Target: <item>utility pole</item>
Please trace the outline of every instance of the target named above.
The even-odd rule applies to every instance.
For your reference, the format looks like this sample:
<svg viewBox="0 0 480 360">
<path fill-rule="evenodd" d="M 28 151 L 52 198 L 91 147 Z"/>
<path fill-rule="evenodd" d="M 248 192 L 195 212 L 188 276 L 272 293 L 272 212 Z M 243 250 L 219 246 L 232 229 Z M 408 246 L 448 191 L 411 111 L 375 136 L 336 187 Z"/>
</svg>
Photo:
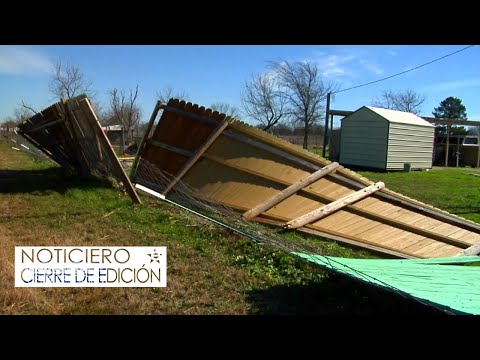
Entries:
<svg viewBox="0 0 480 360">
<path fill-rule="evenodd" d="M 327 102 L 326 107 L 325 122 L 324 135 L 323 148 L 322 155 L 325 159 L 326 155 L 326 148 L 328 136 L 329 118 L 330 102 L 331 92 L 327 93 Z"/>
</svg>

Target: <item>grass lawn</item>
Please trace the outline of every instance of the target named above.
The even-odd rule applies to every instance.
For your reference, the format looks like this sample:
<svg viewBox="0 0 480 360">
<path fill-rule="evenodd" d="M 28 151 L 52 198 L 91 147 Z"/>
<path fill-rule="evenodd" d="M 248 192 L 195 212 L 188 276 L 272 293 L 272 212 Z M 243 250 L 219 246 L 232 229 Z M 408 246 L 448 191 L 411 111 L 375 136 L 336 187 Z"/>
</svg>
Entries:
<svg viewBox="0 0 480 360">
<path fill-rule="evenodd" d="M 388 188 L 418 200 L 473 221 L 480 223 L 480 176 L 471 175 L 476 174 L 480 175 L 480 170 L 469 168 L 435 168 L 429 171 L 395 172 L 371 172 L 359 171 L 357 172 L 373 181 L 383 181 Z"/>
<path fill-rule="evenodd" d="M 228 232 L 170 205 L 145 198 L 145 205 L 134 205 L 108 181 L 96 179 L 79 179 L 48 163 L 34 159 L 22 152 L 13 150 L 4 142 L 0 141 L 0 288 L 0 314 L 275 314 L 426 313 L 432 310 L 380 290 L 371 289 L 350 280 L 325 273 L 317 267 Z M 168 286 L 164 288 L 14 288 L 14 246 L 61 246 L 168 246 Z M 332 242 L 325 242 L 315 239 L 319 252 L 329 255 L 348 257 L 361 257 L 367 254 L 346 249 Z M 467 181 L 478 181 L 477 177 L 465 175 Z"/>
</svg>

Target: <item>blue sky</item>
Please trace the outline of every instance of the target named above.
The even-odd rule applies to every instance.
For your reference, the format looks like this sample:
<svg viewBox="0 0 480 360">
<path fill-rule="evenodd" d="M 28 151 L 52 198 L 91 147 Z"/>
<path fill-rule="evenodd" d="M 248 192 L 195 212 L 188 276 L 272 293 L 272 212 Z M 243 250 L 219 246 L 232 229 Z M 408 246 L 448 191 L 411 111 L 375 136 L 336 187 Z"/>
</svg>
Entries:
<svg viewBox="0 0 480 360">
<path fill-rule="evenodd" d="M 143 120 L 147 121 L 155 104 L 157 91 L 167 86 L 187 92 L 192 102 L 208 107 L 215 102 L 226 102 L 241 108 L 241 94 L 246 78 L 266 72 L 266 63 L 270 60 L 309 60 L 317 62 L 324 79 L 338 83 L 339 88 L 347 88 L 394 74 L 427 62 L 465 47 L 465 45 L 367 45 L 287 45 L 208 45 L 156 45 L 112 46 L 106 45 L 0 46 L 0 122 L 13 113 L 15 107 L 23 100 L 39 110 L 55 102 L 48 90 L 49 77 L 52 70 L 52 63 L 57 60 L 77 65 L 92 83 L 98 99 L 105 104 L 108 100 L 107 91 L 112 88 L 129 89 L 139 85 L 139 104 L 143 111 Z M 419 69 L 379 83 L 337 94 L 332 109 L 355 110 L 364 105 L 368 105 L 385 90 L 404 90 L 408 88 L 424 94 L 426 98 L 421 115 L 430 116 L 433 109 L 446 97 L 453 96 L 460 98 L 467 109 L 468 119 L 480 120 L 480 65 L 480 46 L 474 47 Z"/>
</svg>

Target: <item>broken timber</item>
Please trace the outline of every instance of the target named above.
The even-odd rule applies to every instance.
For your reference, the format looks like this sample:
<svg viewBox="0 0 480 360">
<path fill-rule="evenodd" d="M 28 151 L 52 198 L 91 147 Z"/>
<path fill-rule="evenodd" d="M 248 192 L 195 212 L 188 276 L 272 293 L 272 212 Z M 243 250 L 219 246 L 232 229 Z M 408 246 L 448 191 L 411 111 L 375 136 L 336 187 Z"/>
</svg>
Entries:
<svg viewBox="0 0 480 360">
<path fill-rule="evenodd" d="M 385 187 L 383 182 L 379 182 L 366 188 L 344 197 L 311 212 L 301 216 L 286 223 L 284 227 L 288 229 L 295 229 L 318 220 L 346 206 L 364 198 Z"/>
<path fill-rule="evenodd" d="M 422 258 L 445 257 L 480 251 L 480 225 L 394 192 L 359 175 L 337 164 L 326 160 L 272 135 L 235 120 L 229 121 L 228 126 L 221 128 L 226 115 L 172 98 L 167 105 L 162 105 L 163 112 L 151 135 L 147 134 L 143 140 L 144 148 L 137 154 L 138 162 L 148 162 L 169 179 L 159 191 L 174 196 L 177 184 L 183 183 L 196 191 L 202 197 L 242 213 L 244 218 L 277 226 L 295 227 L 298 231 L 305 232 L 357 247 L 361 247 L 389 256 L 409 258 Z M 135 182 L 148 186 L 152 179 L 138 171 L 135 176 Z M 367 189 L 376 190 L 370 193 Z"/>
<path fill-rule="evenodd" d="M 140 199 L 119 161 L 108 139 L 103 131 L 95 113 L 87 97 L 83 95 L 74 98 L 56 103 L 18 125 L 19 133 L 37 147 L 51 159 L 64 168 L 74 171 L 81 175 L 93 174 L 103 176 L 112 176 L 122 183 L 126 191 L 134 202 L 140 203 Z"/>
</svg>

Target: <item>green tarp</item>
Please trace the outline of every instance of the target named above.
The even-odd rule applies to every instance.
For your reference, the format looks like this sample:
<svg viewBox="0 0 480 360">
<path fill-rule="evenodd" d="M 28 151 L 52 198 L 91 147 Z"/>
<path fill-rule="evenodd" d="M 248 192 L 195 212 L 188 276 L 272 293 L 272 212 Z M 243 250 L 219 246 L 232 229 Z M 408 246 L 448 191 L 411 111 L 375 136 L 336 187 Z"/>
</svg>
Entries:
<svg viewBox="0 0 480 360">
<path fill-rule="evenodd" d="M 341 258 L 307 254 L 294 252 L 293 254 L 318 265 L 326 269 L 335 271 L 355 278 L 365 282 L 391 290 L 404 295 L 413 297 L 429 305 L 451 312 L 459 314 L 480 314 L 480 266 L 469 266 L 469 264 L 480 263 L 480 256 L 471 256 L 431 259 L 393 260 L 367 259 L 357 259 Z"/>
</svg>

